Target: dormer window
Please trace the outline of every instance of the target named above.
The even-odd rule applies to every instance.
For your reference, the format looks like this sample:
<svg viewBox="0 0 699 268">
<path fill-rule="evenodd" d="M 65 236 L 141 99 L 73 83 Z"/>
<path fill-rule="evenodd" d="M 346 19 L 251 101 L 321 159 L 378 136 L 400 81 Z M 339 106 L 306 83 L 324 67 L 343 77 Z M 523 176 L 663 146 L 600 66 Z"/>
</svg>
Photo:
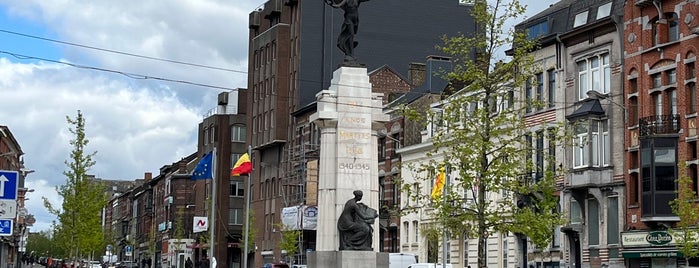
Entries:
<svg viewBox="0 0 699 268">
<path fill-rule="evenodd" d="M 608 3 L 598 7 L 596 20 L 597 19 L 598 20 L 609 16 L 611 11 L 612 3 L 613 2 L 610 2 Z"/>
<path fill-rule="evenodd" d="M 543 21 L 531 26 L 527 29 L 528 33 L 528 39 L 535 39 L 541 36 L 543 36 L 549 33 L 548 21 Z"/>
<path fill-rule="evenodd" d="M 585 12 L 578 13 L 575 17 L 575 19 L 573 27 L 575 28 L 586 24 L 587 23 L 588 15 L 588 11 L 583 11 Z"/>
</svg>

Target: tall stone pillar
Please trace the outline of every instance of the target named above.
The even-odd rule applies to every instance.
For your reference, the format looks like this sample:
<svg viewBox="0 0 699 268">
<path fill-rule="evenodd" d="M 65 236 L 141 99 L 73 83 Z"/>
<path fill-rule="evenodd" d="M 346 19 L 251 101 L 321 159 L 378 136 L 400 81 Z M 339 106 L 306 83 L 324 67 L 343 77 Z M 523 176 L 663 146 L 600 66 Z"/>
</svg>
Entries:
<svg viewBox="0 0 699 268">
<path fill-rule="evenodd" d="M 338 252 L 339 238 L 337 223 L 346 202 L 354 197 L 353 191 L 360 190 L 364 193 L 362 202 L 374 209 L 379 210 L 379 200 L 377 136 L 377 130 L 382 129 L 389 116 L 382 113 L 382 93 L 373 93 L 366 68 L 350 67 L 341 67 L 333 73 L 330 87 L 317 94 L 317 113 L 312 115 L 311 119 L 321 130 L 321 143 L 318 188 L 318 222 L 316 238 L 316 257 L 323 259 L 334 259 L 337 266 L 319 266 L 321 265 L 334 265 L 325 261 L 317 262 L 318 267 L 343 267 L 347 258 L 354 259 L 352 251 Z M 367 254 L 377 257 L 379 228 L 377 219 L 372 226 L 374 230 L 372 243 L 374 252 L 357 252 L 357 258 L 366 258 Z M 353 261 L 352 267 L 379 267 L 375 257 L 373 263 L 362 265 L 361 260 Z"/>
</svg>

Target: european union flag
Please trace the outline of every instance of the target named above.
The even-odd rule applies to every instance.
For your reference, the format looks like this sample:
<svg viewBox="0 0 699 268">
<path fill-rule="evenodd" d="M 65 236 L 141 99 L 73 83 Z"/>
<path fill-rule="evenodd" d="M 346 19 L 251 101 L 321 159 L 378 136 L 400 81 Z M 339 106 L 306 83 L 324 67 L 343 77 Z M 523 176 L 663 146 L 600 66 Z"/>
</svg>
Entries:
<svg viewBox="0 0 699 268">
<path fill-rule="evenodd" d="M 212 173 L 212 162 L 213 154 L 211 153 L 206 153 L 201 159 L 195 168 L 191 178 L 192 180 L 205 179 L 211 179 L 213 178 Z"/>
</svg>

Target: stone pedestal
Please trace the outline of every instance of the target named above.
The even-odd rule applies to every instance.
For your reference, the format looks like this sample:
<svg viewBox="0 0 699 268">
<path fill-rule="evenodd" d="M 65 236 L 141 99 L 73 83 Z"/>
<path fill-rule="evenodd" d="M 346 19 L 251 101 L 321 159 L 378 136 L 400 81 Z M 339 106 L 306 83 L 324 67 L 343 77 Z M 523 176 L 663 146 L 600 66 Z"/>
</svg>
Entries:
<svg viewBox="0 0 699 268">
<path fill-rule="evenodd" d="M 327 267 L 348 268 L 388 268 L 389 262 L 389 254 L 384 252 L 362 251 L 324 251 L 319 252 L 312 252 L 308 254 L 308 267 L 313 268 Z"/>
<path fill-rule="evenodd" d="M 377 131 L 383 127 L 390 117 L 382 112 L 382 94 L 372 92 L 366 68 L 348 67 L 341 67 L 333 73 L 330 87 L 317 94 L 317 112 L 309 118 L 320 128 L 321 135 L 318 192 L 318 219 L 315 255 L 320 260 L 332 259 L 343 262 L 352 256 L 377 255 L 379 226 L 377 219 L 373 225 L 374 230 L 372 244 L 374 251 L 339 251 L 339 236 L 337 226 L 337 221 L 347 200 L 352 199 L 354 190 L 360 190 L 365 194 L 361 202 L 374 209 L 379 210 L 378 159 Z M 354 267 L 378 267 L 375 261 L 370 266 L 351 266 Z M 323 265 L 310 267 L 346 267 L 331 265 L 327 266 Z M 335 255 L 340 257 L 326 257 Z"/>
</svg>

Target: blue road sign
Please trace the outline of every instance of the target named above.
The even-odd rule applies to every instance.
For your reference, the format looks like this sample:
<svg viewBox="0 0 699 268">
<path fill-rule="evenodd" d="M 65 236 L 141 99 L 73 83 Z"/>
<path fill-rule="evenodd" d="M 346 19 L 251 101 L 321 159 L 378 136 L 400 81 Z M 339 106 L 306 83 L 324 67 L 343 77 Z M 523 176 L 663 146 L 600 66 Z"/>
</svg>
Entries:
<svg viewBox="0 0 699 268">
<path fill-rule="evenodd" d="M 13 220 L 11 219 L 0 219 L 0 236 L 11 236 L 13 233 Z"/>
<path fill-rule="evenodd" d="M 18 172 L 14 171 L 0 170 L 0 200 L 16 200 L 17 196 Z"/>
</svg>

